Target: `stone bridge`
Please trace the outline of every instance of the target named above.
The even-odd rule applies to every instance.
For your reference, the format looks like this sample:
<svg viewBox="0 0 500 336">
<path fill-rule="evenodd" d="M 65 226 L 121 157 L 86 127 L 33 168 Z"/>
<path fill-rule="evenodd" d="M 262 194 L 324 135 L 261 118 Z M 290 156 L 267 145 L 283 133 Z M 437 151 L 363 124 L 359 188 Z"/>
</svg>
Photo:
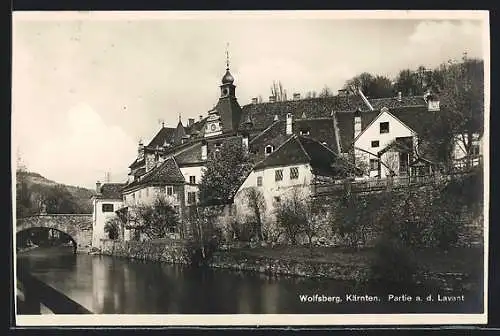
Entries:
<svg viewBox="0 0 500 336">
<path fill-rule="evenodd" d="M 16 233 L 33 228 L 51 228 L 67 234 L 73 239 L 77 247 L 77 252 L 87 251 L 91 248 L 92 240 L 93 218 L 92 214 L 49 214 L 45 215 L 39 215 L 22 218 L 16 220 Z"/>
</svg>

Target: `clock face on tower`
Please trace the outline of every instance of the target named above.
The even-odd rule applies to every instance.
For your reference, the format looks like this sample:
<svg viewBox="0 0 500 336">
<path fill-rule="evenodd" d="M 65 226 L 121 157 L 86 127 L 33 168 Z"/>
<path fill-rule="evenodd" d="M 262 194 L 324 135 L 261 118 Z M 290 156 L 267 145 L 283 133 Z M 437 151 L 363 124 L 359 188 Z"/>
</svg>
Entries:
<svg viewBox="0 0 500 336">
<path fill-rule="evenodd" d="M 212 132 L 215 132 L 217 127 L 216 126 L 215 124 L 212 124 L 211 127 L 210 126 Z"/>
<path fill-rule="evenodd" d="M 228 96 L 229 92 L 229 89 L 227 88 L 223 88 L 222 91 L 222 96 L 224 97 Z"/>
</svg>

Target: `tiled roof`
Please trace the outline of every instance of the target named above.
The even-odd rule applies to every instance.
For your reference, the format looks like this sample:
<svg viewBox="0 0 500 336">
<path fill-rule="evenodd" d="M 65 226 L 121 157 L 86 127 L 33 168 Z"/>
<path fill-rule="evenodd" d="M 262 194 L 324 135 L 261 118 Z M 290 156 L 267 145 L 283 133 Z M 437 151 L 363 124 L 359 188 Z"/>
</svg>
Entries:
<svg viewBox="0 0 500 336">
<path fill-rule="evenodd" d="M 175 159 L 177 163 L 179 166 L 193 164 L 202 162 L 201 152 L 201 148 L 202 146 L 201 142 L 197 142 L 187 149 L 180 152 L 179 154 L 175 155 Z"/>
<path fill-rule="evenodd" d="M 99 194 L 96 196 L 97 198 L 114 199 L 122 199 L 122 189 L 127 185 L 124 183 L 105 183 L 101 185 Z"/>
<path fill-rule="evenodd" d="M 127 191 L 135 187 L 150 184 L 175 184 L 184 183 L 185 181 L 184 177 L 179 168 L 175 160 L 170 157 L 160 164 L 148 172 L 141 178 L 132 182 L 125 187 L 124 190 Z"/>
<path fill-rule="evenodd" d="M 417 133 L 421 134 L 425 132 L 434 122 L 435 118 L 435 112 L 429 111 L 426 106 L 417 106 L 415 107 L 391 108 L 390 107 L 389 112 L 390 113 Z"/>
<path fill-rule="evenodd" d="M 256 170 L 279 166 L 284 166 L 309 163 L 315 174 L 329 176 L 337 176 L 342 174 L 347 170 L 338 168 L 350 164 L 341 158 L 331 150 L 314 139 L 306 136 L 300 136 L 293 134 L 284 143 L 265 159 L 257 164 L 254 168 Z"/>
<path fill-rule="evenodd" d="M 249 104 L 242 107 L 242 116 L 241 120 L 245 121 L 249 115 L 253 123 L 253 127 L 259 130 L 263 130 L 274 122 L 273 120 L 276 114 L 280 120 L 285 120 L 288 113 L 291 113 L 294 119 L 300 118 L 304 112 L 307 118 L 326 118 L 330 117 L 333 111 L 353 111 L 359 108 L 363 110 L 368 109 L 359 96 L 352 95 L 348 97 L 336 96 L 320 98 L 316 98 L 269 103 Z"/>
<path fill-rule="evenodd" d="M 174 128 L 162 127 L 160 130 L 147 146 L 148 147 L 154 148 L 158 146 L 160 147 L 164 145 L 165 141 L 168 144 L 173 143 L 175 134 L 176 128 Z"/>
<path fill-rule="evenodd" d="M 337 147 L 337 142 L 334 122 L 334 118 L 318 118 L 314 119 L 297 119 L 293 124 L 293 133 L 300 135 L 300 131 L 308 131 L 310 137 L 316 140 L 321 143 L 325 142 L 327 146 L 335 152 L 338 152 Z"/>
<path fill-rule="evenodd" d="M 403 96 L 399 101 L 397 97 L 385 98 L 368 99 L 374 110 L 379 110 L 384 107 L 390 108 L 398 108 L 412 106 L 428 106 L 423 96 Z"/>
</svg>

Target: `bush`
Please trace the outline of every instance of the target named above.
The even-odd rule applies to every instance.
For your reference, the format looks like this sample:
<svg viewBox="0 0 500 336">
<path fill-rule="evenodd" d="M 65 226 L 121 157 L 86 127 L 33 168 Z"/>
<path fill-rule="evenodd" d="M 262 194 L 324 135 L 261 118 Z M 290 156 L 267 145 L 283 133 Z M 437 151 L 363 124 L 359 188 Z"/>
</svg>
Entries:
<svg viewBox="0 0 500 336">
<path fill-rule="evenodd" d="M 105 231 L 108 235 L 109 239 L 114 240 L 118 239 L 120 231 L 120 227 L 119 220 L 118 218 L 111 218 L 106 221 L 104 228 L 104 233 Z"/>
</svg>

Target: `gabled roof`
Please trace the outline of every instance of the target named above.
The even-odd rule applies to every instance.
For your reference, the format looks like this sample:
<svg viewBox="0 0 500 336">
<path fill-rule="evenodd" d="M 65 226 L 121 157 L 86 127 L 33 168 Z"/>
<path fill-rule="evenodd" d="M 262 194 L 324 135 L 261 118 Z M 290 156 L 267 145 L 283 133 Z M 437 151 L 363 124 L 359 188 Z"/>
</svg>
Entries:
<svg viewBox="0 0 500 336">
<path fill-rule="evenodd" d="M 313 170 L 314 174 L 328 176 L 336 176 L 345 173 L 346 169 L 340 168 L 343 166 L 347 167 L 349 163 L 340 157 L 329 148 L 312 138 L 305 136 L 294 135 L 290 136 L 285 142 L 266 158 L 254 167 L 255 170 L 265 169 L 270 167 L 285 166 L 299 164 L 309 164 Z"/>
<path fill-rule="evenodd" d="M 124 188 L 124 191 L 127 191 L 136 187 L 151 184 L 159 184 L 163 185 L 172 184 L 181 184 L 185 182 L 184 177 L 177 164 L 174 158 L 170 157 L 163 162 L 159 165 L 155 167 L 138 180 L 136 180 L 129 184 Z"/>
<path fill-rule="evenodd" d="M 428 111 L 427 106 L 417 106 L 413 107 L 405 107 L 388 109 L 391 114 L 418 134 L 422 134 L 427 129 L 434 123 L 434 118 L 437 112 Z"/>
<path fill-rule="evenodd" d="M 338 112 L 335 116 L 338 125 L 341 149 L 342 152 L 347 152 L 351 148 L 354 141 L 354 124 L 355 112 Z M 366 129 L 371 122 L 379 115 L 379 111 L 364 111 L 359 114 L 361 118 L 361 128 L 362 130 Z"/>
<path fill-rule="evenodd" d="M 126 183 L 105 183 L 100 186 L 99 192 L 96 196 L 96 198 L 103 199 L 114 199 L 121 200 L 122 198 L 122 190 L 126 185 Z"/>
</svg>

